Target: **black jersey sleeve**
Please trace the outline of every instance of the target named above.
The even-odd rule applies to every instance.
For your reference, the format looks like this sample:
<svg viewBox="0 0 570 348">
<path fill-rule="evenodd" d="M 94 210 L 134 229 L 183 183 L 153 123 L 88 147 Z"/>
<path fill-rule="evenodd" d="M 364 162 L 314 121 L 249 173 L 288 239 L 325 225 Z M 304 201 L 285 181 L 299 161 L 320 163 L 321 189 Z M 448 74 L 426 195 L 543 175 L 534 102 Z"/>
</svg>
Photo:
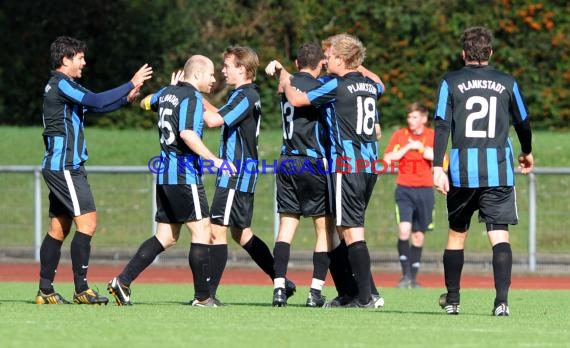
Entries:
<svg viewBox="0 0 570 348">
<path fill-rule="evenodd" d="M 94 93 L 84 88 L 73 82 L 68 81 L 65 79 L 61 79 L 58 86 L 63 95 L 74 102 L 82 105 L 85 107 L 90 108 L 101 109 L 120 100 L 127 95 L 134 86 L 130 81 L 116 88 L 99 93 Z"/>
<path fill-rule="evenodd" d="M 514 124 L 514 128 L 517 134 L 519 141 L 521 145 L 521 151 L 526 154 L 532 153 L 532 133 L 529 118 L 522 122 Z"/>
<path fill-rule="evenodd" d="M 443 167 L 444 158 L 448 142 L 450 131 L 450 122 L 447 121 L 440 118 L 436 118 L 435 123 L 434 149 L 433 167 Z"/>
</svg>

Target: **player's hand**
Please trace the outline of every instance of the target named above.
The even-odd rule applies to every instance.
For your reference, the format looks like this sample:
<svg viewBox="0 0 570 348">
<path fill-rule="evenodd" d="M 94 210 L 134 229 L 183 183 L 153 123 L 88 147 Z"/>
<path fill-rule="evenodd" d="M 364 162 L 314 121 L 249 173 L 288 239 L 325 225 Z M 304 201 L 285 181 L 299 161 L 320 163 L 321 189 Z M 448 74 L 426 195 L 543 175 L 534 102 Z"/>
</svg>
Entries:
<svg viewBox="0 0 570 348">
<path fill-rule="evenodd" d="M 184 79 L 184 72 L 183 70 L 179 70 L 173 73 L 172 72 L 170 85 L 177 85 L 178 82 Z"/>
<path fill-rule="evenodd" d="M 217 159 L 214 159 L 214 166 L 222 170 L 222 175 L 229 176 L 233 176 L 237 174 L 237 170 L 234 164 L 230 161 L 224 160 L 219 158 L 215 158 Z"/>
<path fill-rule="evenodd" d="M 135 87 L 141 87 L 144 82 L 152 77 L 153 72 L 152 68 L 148 64 L 144 64 L 134 75 L 131 80 L 131 81 Z"/>
<path fill-rule="evenodd" d="M 283 68 L 282 64 L 276 60 L 273 60 L 266 66 L 265 71 L 268 76 L 274 76 L 275 74 L 279 74 L 280 72 Z"/>
<path fill-rule="evenodd" d="M 408 148 L 412 150 L 416 150 L 419 151 L 423 149 L 424 147 L 423 143 L 420 141 L 415 141 L 410 139 L 408 142 Z"/>
<path fill-rule="evenodd" d="M 127 96 L 127 102 L 130 103 L 136 99 L 140 96 L 140 87 L 142 86 L 139 86 L 132 89 Z"/>
<path fill-rule="evenodd" d="M 519 167 L 520 170 L 522 174 L 526 174 L 530 173 L 533 169 L 534 165 L 533 155 L 530 153 L 528 154 L 520 153 L 518 157 Z"/>
<path fill-rule="evenodd" d="M 447 174 L 442 167 L 433 167 L 433 175 L 434 185 L 437 190 L 438 191 L 444 195 L 446 195 L 449 191 L 449 180 Z"/>
</svg>

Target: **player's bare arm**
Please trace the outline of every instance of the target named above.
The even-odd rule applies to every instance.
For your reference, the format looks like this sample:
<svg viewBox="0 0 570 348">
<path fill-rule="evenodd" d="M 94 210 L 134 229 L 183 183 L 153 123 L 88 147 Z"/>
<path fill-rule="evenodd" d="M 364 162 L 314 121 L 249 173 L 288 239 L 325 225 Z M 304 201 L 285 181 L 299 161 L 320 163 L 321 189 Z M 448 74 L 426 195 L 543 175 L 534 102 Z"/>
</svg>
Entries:
<svg viewBox="0 0 570 348">
<path fill-rule="evenodd" d="M 206 160 L 212 161 L 216 168 L 222 168 L 224 165 L 224 161 L 218 157 L 213 154 L 205 145 L 198 134 L 195 131 L 186 129 L 180 132 L 180 137 L 184 142 L 193 152 L 197 154 L 202 158 Z M 229 166 L 229 171 L 223 173 L 231 176 L 236 175 L 237 171 L 233 163 L 227 161 L 227 166 Z"/>
<path fill-rule="evenodd" d="M 203 103 L 205 110 L 206 110 L 217 113 L 219 109 L 212 104 L 207 100 L 204 97 L 203 99 Z"/>
<path fill-rule="evenodd" d="M 286 75 L 284 70 L 282 71 L 280 79 L 280 88 L 282 88 L 285 95 L 290 104 L 295 107 L 306 106 L 310 105 L 310 101 L 306 93 L 300 91 L 292 86 L 290 80 L 291 75 L 289 73 L 289 77 L 285 78 L 282 76 Z"/>
<path fill-rule="evenodd" d="M 364 67 L 365 66 L 359 65 L 361 66 L 357 67 L 357 71 L 361 73 L 364 76 L 368 78 L 381 85 L 383 91 L 385 90 L 385 86 L 380 77 L 376 74 Z"/>
<path fill-rule="evenodd" d="M 207 109 L 204 112 L 204 119 L 205 123 L 209 128 L 213 128 L 222 126 L 224 123 L 224 121 L 221 115 L 217 112 L 211 111 Z"/>
</svg>

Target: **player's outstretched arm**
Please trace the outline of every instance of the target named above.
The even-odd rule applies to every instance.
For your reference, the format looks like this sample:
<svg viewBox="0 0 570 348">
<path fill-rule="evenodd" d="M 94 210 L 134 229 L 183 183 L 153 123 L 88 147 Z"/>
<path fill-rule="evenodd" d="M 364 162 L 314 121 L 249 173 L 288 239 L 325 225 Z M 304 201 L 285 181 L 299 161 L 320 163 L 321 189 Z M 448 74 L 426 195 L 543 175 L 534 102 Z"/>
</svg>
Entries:
<svg viewBox="0 0 570 348">
<path fill-rule="evenodd" d="M 151 110 L 151 100 L 153 96 L 153 94 L 149 94 L 140 101 L 140 108 L 144 110 Z"/>
<path fill-rule="evenodd" d="M 132 84 L 133 83 L 134 87 L 141 87 L 144 82 L 152 77 L 153 72 L 152 67 L 147 64 L 144 64 L 133 76 L 131 80 Z"/>
<path fill-rule="evenodd" d="M 382 89 L 382 94 L 385 90 L 385 86 L 383 82 L 379 76 L 366 68 L 364 66 L 360 65 L 357 69 L 362 75 L 368 78 L 381 85 Z"/>
<path fill-rule="evenodd" d="M 268 76 L 275 76 L 279 79 L 281 71 L 286 71 L 280 62 L 276 60 L 273 60 L 266 66 L 265 71 Z"/>
<path fill-rule="evenodd" d="M 287 71 L 283 71 L 280 75 L 280 84 L 279 89 L 282 90 L 290 104 L 295 107 L 306 106 L 311 105 L 310 101 L 306 93 L 298 90 L 292 86 L 290 80 L 292 75 L 286 72 Z"/>
</svg>

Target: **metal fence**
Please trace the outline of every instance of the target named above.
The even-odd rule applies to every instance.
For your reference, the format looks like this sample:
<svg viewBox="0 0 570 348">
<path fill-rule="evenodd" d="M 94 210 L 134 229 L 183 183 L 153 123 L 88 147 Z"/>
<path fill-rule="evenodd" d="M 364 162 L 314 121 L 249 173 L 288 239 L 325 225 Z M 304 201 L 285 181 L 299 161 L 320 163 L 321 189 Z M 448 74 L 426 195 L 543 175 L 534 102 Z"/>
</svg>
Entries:
<svg viewBox="0 0 570 348">
<path fill-rule="evenodd" d="M 546 223 L 553 219 L 561 220 L 559 226 L 545 227 L 545 237 L 548 242 L 552 239 L 554 249 L 567 242 L 565 230 L 548 237 L 548 232 L 563 229 L 563 222 L 570 207 L 570 198 L 566 199 L 570 185 L 570 168 L 555 168 L 543 167 L 537 168 L 528 176 L 527 185 L 520 185 L 525 182 L 519 174 L 517 192 L 527 193 L 525 198 L 519 196 L 519 205 L 522 200 L 528 210 L 528 224 L 525 220 L 524 227 L 528 227 L 528 256 L 525 261 L 527 270 L 533 272 L 537 271 L 537 228 L 543 218 Z M 137 230 L 143 230 L 149 235 L 154 233 L 156 226 L 154 220 L 155 204 L 154 177 L 145 166 L 87 166 L 89 175 L 104 175 L 97 182 L 100 187 L 93 189 L 96 199 L 104 191 L 107 202 L 97 202 L 98 211 L 107 210 L 106 214 L 131 215 L 133 209 L 140 210 L 140 214 L 131 221 L 108 219 L 117 225 L 126 225 Z M 20 221 L 8 222 L 0 222 L 3 235 L 10 236 L 10 233 L 25 233 L 29 229 L 29 217 L 33 215 L 33 247 L 35 260 L 39 261 L 39 251 L 45 229 L 47 213 L 42 210 L 46 205 L 47 190 L 41 176 L 41 168 L 37 166 L 0 166 L 0 174 L 4 177 L 14 174 L 25 175 L 28 179 L 11 180 L 10 178 L 1 180 L 0 186 L 4 192 L 4 203 L 0 203 L 0 210 L 7 212 L 20 210 Z M 262 204 L 272 213 L 257 217 L 257 225 L 270 226 L 274 237 L 277 233 L 278 216 L 275 212 L 275 182 L 274 179 L 263 189 L 266 199 Z M 127 182 L 142 180 L 135 189 L 125 192 L 117 192 L 119 185 L 108 185 L 110 174 L 123 176 Z M 553 179 L 551 184 L 547 183 L 542 186 L 539 177 Z M 31 212 L 27 207 L 30 199 L 25 196 L 33 192 Z M 123 203 L 118 202 L 118 208 L 105 208 L 121 198 Z M 444 209 L 439 198 L 441 215 L 438 220 L 444 221 Z M 10 237 L 5 237 L 0 243 L 0 247 L 6 247 Z M 130 235 L 132 230 L 119 231 L 118 235 Z M 29 187 L 29 175 L 33 173 L 33 186 Z M 118 226 L 108 227 L 103 226 L 103 230 L 116 230 Z M 552 215 L 553 210 L 559 210 L 558 215 Z M 134 243 L 128 245 L 138 245 L 140 238 Z M 113 239 L 107 247 L 112 249 Z M 553 186 L 556 188 L 549 190 L 544 188 Z M 545 189 L 548 194 L 541 194 Z M 383 176 L 394 176 L 388 173 Z M 93 187 L 93 182 L 90 177 L 90 182 Z M 255 199 L 259 196 L 259 189 Z M 254 226 L 256 217 L 254 213 Z M 387 196 L 386 192 L 381 194 Z"/>
</svg>

